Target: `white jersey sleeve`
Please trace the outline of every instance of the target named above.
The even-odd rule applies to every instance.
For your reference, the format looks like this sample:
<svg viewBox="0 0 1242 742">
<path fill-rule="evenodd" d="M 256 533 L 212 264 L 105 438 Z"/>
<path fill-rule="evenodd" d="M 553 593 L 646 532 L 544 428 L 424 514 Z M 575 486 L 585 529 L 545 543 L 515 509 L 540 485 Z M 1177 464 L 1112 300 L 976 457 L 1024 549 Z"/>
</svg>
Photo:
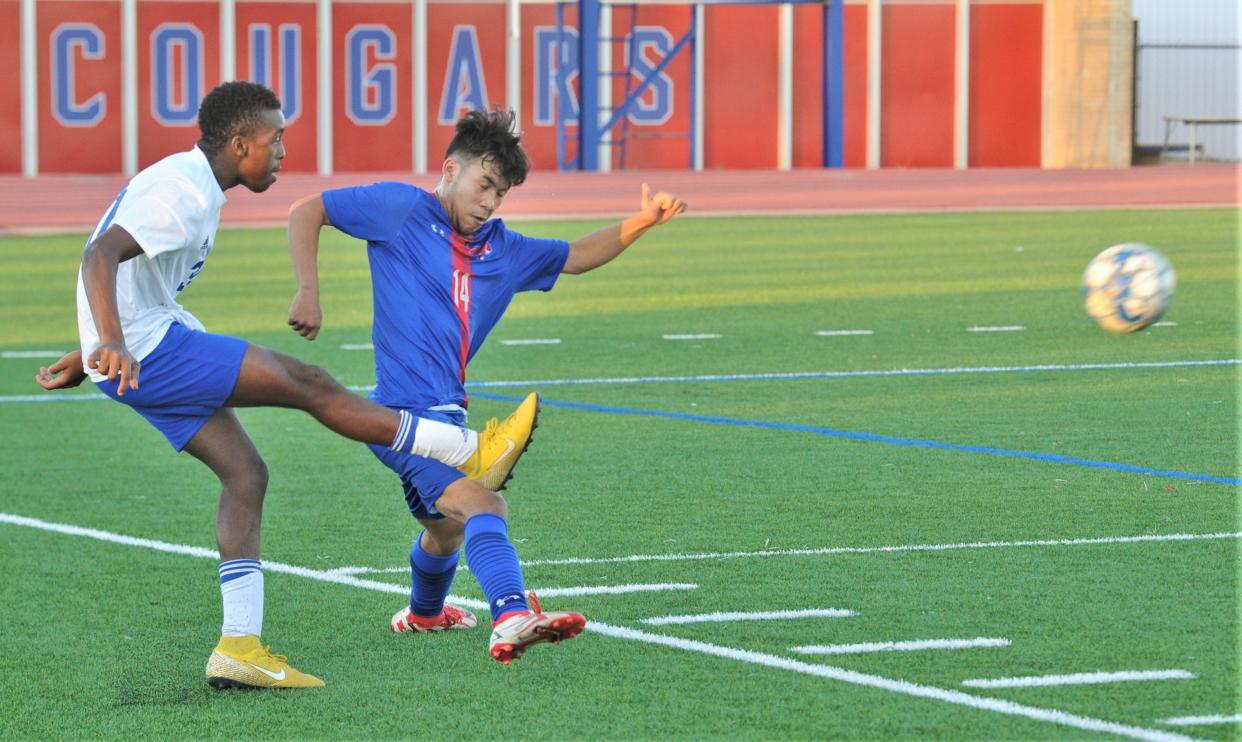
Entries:
<svg viewBox="0 0 1242 742">
<path fill-rule="evenodd" d="M 142 361 L 159 343 L 173 321 L 201 331 L 202 324 L 175 300 L 201 270 L 213 246 L 225 197 L 204 154 L 198 148 L 163 159 L 139 173 L 111 205 L 92 236 L 92 240 L 114 225 L 122 228 L 133 237 L 144 253 L 119 265 L 117 276 L 117 305 L 126 346 L 135 359 Z M 78 323 L 84 365 L 100 342 L 80 271 L 78 279 Z M 105 377 L 85 367 L 92 380 L 101 381 Z"/>
<path fill-rule="evenodd" d="M 148 258 L 189 247 L 202 232 L 209 217 L 210 205 L 204 195 L 180 173 L 161 179 L 153 179 L 141 184 L 130 184 L 119 203 L 113 224 L 124 228 L 135 240 Z M 220 214 L 216 208 L 215 219 Z"/>
</svg>

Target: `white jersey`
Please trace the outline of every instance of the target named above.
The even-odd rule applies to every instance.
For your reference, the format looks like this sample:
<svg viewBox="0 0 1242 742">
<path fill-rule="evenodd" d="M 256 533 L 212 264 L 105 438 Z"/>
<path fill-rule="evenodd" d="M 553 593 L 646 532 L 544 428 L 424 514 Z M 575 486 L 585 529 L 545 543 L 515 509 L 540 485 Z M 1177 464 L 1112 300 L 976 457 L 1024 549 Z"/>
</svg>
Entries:
<svg viewBox="0 0 1242 742">
<path fill-rule="evenodd" d="M 174 300 L 199 272 L 212 249 L 225 197 L 204 154 L 197 146 L 190 151 L 171 155 L 138 173 L 109 208 L 91 236 L 91 242 L 113 225 L 119 225 L 134 238 L 144 253 L 118 265 L 116 296 L 120 322 L 126 347 L 136 360 L 142 361 L 157 346 L 174 320 L 196 331 L 204 329 L 202 324 Z M 97 382 L 107 378 L 85 366 L 90 353 L 101 344 L 79 270 L 77 289 L 78 324 L 85 371 Z"/>
</svg>

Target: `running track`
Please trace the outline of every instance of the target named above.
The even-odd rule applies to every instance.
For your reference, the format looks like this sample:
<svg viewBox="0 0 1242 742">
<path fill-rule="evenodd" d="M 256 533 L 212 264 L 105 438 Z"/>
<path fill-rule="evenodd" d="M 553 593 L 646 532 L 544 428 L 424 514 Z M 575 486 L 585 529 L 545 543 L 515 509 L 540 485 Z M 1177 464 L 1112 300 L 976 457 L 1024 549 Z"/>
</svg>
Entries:
<svg viewBox="0 0 1242 742">
<path fill-rule="evenodd" d="M 819 169 L 784 172 L 753 170 L 702 172 L 673 171 L 619 172 L 610 174 L 533 172 L 525 184 L 509 193 L 500 215 L 509 219 L 615 217 L 635 210 L 642 181 L 685 198 L 694 214 L 810 214 L 1043 209 L 1092 209 L 1177 207 L 1238 207 L 1240 168 L 1232 163 L 1195 166 L 1176 165 L 1094 170 L 987 169 L 957 171 L 944 169 L 836 170 Z M 122 176 L 47 175 L 31 179 L 13 175 L 0 176 L 0 234 L 74 232 L 88 231 L 128 179 Z M 345 174 L 327 177 L 301 173 L 285 173 L 267 194 L 257 195 L 238 187 L 228 192 L 230 202 L 224 209 L 222 226 L 284 225 L 289 204 L 302 196 L 330 188 L 402 178 L 426 188 L 434 187 L 439 175 L 414 176 L 402 172 Z"/>
</svg>

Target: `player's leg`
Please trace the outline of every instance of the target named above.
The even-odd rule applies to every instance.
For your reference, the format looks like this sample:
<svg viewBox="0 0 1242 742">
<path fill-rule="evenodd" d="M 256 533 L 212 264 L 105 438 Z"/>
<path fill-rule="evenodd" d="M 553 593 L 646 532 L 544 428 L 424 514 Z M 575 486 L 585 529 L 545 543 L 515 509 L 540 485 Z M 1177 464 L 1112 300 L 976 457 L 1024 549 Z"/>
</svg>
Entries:
<svg viewBox="0 0 1242 742">
<path fill-rule="evenodd" d="M 221 561 L 258 560 L 260 552 L 260 527 L 263 502 L 268 482 L 267 467 L 232 409 L 222 408 L 215 412 L 182 449 L 201 461 L 210 468 L 220 481 L 222 489 L 217 511 L 216 534 Z M 261 607 L 260 603 L 258 624 L 261 629 Z"/>
<path fill-rule="evenodd" d="M 260 406 L 276 406 L 304 410 L 330 429 L 348 438 L 436 459 L 453 466 L 467 464 L 478 449 L 478 438 L 476 432 L 437 421 L 413 417 L 404 412 L 386 408 L 349 391 L 323 369 L 261 346 L 250 344 L 246 351 L 237 382 L 226 404 L 235 407 Z"/>
<path fill-rule="evenodd" d="M 459 563 L 459 553 L 464 537 L 463 525 L 451 519 L 426 517 L 418 519 L 424 530 L 415 537 L 410 553 L 411 581 L 411 601 L 393 616 L 390 625 L 394 632 L 422 632 L 473 628 L 478 624 L 474 615 L 464 609 L 445 604 Z"/>
<path fill-rule="evenodd" d="M 435 508 L 447 518 L 462 523 L 467 562 L 487 598 L 493 622 L 489 651 L 493 658 L 505 664 L 521 656 L 527 647 L 538 642 L 556 642 L 576 636 L 585 626 L 585 618 L 577 612 L 543 612 L 532 592 L 528 602 L 521 568 L 516 551 L 508 535 L 506 503 L 500 495 L 467 478 L 460 478 L 448 486 L 435 502 Z"/>
<path fill-rule="evenodd" d="M 220 558 L 219 570 L 223 607 L 221 638 L 209 660 L 206 673 L 208 682 L 215 687 L 319 687 L 324 683 L 315 677 L 296 670 L 260 644 L 263 614 L 263 576 L 259 559 L 262 506 L 268 480 L 267 468 L 232 409 L 220 408 L 214 413 L 185 446 L 184 450 L 207 465 L 220 480 L 221 488 L 216 527 Z"/>
</svg>

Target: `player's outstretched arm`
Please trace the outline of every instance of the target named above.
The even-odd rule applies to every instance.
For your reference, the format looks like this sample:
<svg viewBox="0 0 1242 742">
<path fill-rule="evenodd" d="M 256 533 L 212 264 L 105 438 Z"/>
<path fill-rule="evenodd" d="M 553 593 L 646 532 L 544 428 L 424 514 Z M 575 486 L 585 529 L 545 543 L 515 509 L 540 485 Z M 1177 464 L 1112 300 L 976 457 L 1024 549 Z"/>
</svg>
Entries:
<svg viewBox="0 0 1242 742">
<path fill-rule="evenodd" d="M 142 254 L 142 249 L 130 233 L 117 224 L 113 225 L 88 245 L 83 254 L 81 270 L 84 289 L 101 344 L 89 354 L 86 365 L 107 377 L 109 381 L 120 379 L 116 395 L 123 396 L 126 389 L 137 390 L 140 365 L 127 348 L 121 327 L 116 295 L 116 280 L 119 264 Z"/>
<path fill-rule="evenodd" d="M 314 340 L 322 324 L 322 313 L 319 297 L 317 258 L 320 232 L 323 226 L 330 225 L 320 193 L 300 199 L 291 206 L 288 219 L 288 243 L 298 287 L 288 315 L 288 323 L 294 331 L 309 340 Z"/>
<path fill-rule="evenodd" d="M 82 355 L 80 350 L 75 350 L 68 353 L 49 367 L 41 367 L 35 378 L 36 383 L 47 390 L 63 389 L 76 387 L 82 383 L 86 376 L 82 363 Z"/>
<path fill-rule="evenodd" d="M 562 272 L 573 274 L 580 274 L 598 267 L 612 260 L 652 227 L 665 223 L 686 210 L 685 202 L 670 194 L 661 192 L 652 195 L 648 185 L 643 183 L 639 212 L 616 225 L 604 228 L 570 244 L 570 253 Z"/>
</svg>

